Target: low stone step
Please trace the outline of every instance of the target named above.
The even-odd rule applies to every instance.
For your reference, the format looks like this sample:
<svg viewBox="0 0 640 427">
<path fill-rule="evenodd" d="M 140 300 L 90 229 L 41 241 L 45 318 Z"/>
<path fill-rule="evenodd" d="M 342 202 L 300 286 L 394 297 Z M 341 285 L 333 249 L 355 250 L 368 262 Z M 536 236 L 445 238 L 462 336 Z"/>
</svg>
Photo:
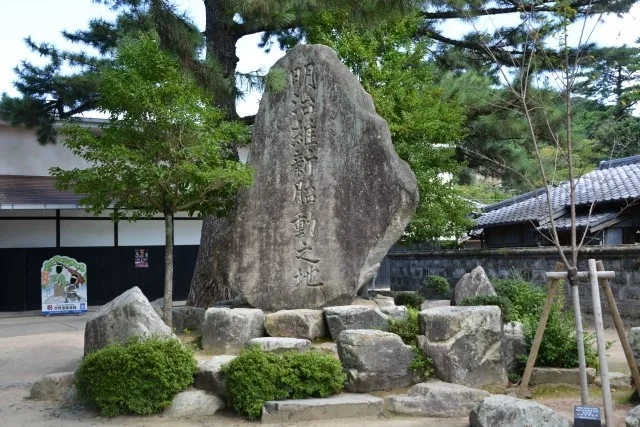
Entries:
<svg viewBox="0 0 640 427">
<path fill-rule="evenodd" d="M 535 367 L 532 372 L 530 384 L 532 386 L 546 384 L 561 384 L 580 385 L 580 375 L 579 368 L 559 368 Z M 587 368 L 587 384 L 593 384 L 596 377 L 596 369 L 592 368 Z"/>
<path fill-rule="evenodd" d="M 318 398 L 275 401 L 267 401 L 263 407 L 261 421 L 265 424 L 274 424 L 331 419 L 361 417 L 375 417 L 382 413 L 384 408 L 383 399 L 367 394 L 352 394 L 346 393 L 324 398 Z"/>
</svg>

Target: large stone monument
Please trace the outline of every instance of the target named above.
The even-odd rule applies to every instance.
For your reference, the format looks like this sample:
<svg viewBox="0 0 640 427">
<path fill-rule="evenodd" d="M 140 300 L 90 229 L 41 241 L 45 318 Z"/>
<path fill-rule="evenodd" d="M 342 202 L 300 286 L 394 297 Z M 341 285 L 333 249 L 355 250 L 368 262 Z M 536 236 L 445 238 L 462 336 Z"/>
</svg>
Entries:
<svg viewBox="0 0 640 427">
<path fill-rule="evenodd" d="M 415 211 L 418 199 L 416 179 L 409 167 L 394 151 L 387 123 L 376 114 L 372 100 L 352 73 L 341 63 L 333 50 L 323 45 L 298 45 L 273 66 L 285 79 L 284 87 L 267 91 L 262 99 L 253 130 L 253 139 L 249 155 L 249 164 L 254 170 L 254 181 L 251 187 L 238 196 L 237 210 L 225 239 L 215 250 L 212 259 L 216 279 L 236 290 L 254 307 L 270 310 L 309 308 L 349 304 L 362 286 L 374 275 L 390 246 L 398 240 Z"/>
</svg>

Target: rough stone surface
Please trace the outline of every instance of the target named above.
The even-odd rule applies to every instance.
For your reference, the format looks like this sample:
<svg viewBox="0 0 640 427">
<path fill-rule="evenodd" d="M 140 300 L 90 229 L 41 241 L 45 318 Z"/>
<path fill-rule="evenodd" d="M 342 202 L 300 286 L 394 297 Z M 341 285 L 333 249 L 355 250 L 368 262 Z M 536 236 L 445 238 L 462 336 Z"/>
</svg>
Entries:
<svg viewBox="0 0 640 427">
<path fill-rule="evenodd" d="M 352 392 L 366 392 L 378 390 L 384 390 L 396 387 L 405 387 L 415 382 L 415 376 L 408 368 L 414 356 L 412 348 L 404 344 L 399 336 L 386 332 L 374 330 L 345 330 L 339 334 L 336 341 L 339 358 L 347 374 L 347 382 L 345 388 Z"/>
<path fill-rule="evenodd" d="M 640 427 L 640 405 L 638 405 L 627 413 L 625 420 L 626 427 Z"/>
<path fill-rule="evenodd" d="M 631 387 L 631 377 L 630 373 L 614 372 L 609 372 L 609 379 L 610 387 L 618 389 L 619 388 L 627 388 Z M 601 387 L 601 375 L 596 375 L 594 382 L 595 385 Z"/>
<path fill-rule="evenodd" d="M 524 400 L 513 397 L 500 395 L 495 395 L 483 399 L 477 406 L 473 408 L 469 415 L 470 427 L 569 427 L 569 423 L 564 418 L 557 414 L 550 408 L 530 400 Z"/>
<path fill-rule="evenodd" d="M 337 344 L 333 342 L 324 342 L 326 343 L 314 344 L 313 347 L 319 351 L 321 351 L 334 357 L 339 360 L 339 358 L 337 350 Z"/>
<path fill-rule="evenodd" d="M 32 399 L 50 401 L 54 401 L 66 403 L 75 403 L 78 401 L 76 389 L 74 383 L 74 372 L 66 372 L 64 373 L 58 373 L 47 375 L 33 384 L 30 391 L 30 395 Z"/>
<path fill-rule="evenodd" d="M 190 331 L 200 333 L 202 329 L 202 325 L 204 321 L 205 309 L 196 307 L 186 306 L 172 308 L 172 320 L 174 330 L 178 332 Z"/>
<path fill-rule="evenodd" d="M 263 407 L 261 420 L 263 424 L 285 424 L 316 420 L 322 420 L 338 418 L 371 417 L 378 417 L 383 411 L 383 399 L 365 394 L 350 394 L 346 393 L 324 398 L 318 398 L 277 401 L 267 401 Z"/>
<path fill-rule="evenodd" d="M 438 307 L 446 307 L 451 305 L 451 301 L 449 300 L 425 300 L 422 304 L 421 306 L 421 310 Z"/>
<path fill-rule="evenodd" d="M 176 418 L 201 417 L 214 415 L 219 410 L 224 409 L 225 403 L 215 395 L 209 394 L 202 390 L 191 390 L 178 393 L 174 398 L 170 406 L 165 410 L 165 414 L 169 417 Z"/>
<path fill-rule="evenodd" d="M 406 306 L 397 306 L 387 306 L 379 308 L 381 312 L 394 319 L 401 320 L 408 318 L 408 310 Z"/>
<path fill-rule="evenodd" d="M 221 372 L 222 366 L 223 366 L 231 362 L 237 356 L 231 355 L 221 355 L 219 356 L 215 356 L 209 360 L 201 361 L 198 362 L 198 370 L 194 382 L 195 387 L 212 393 L 221 397 L 226 395 L 226 380 L 224 376 Z"/>
<path fill-rule="evenodd" d="M 503 333 L 504 331 L 503 340 L 503 351 L 507 372 L 512 373 L 516 372 L 518 368 L 518 360 L 520 356 L 527 356 L 526 347 L 526 341 L 521 322 L 510 322 L 505 324 L 504 323 Z"/>
<path fill-rule="evenodd" d="M 388 331 L 388 316 L 380 311 L 377 307 L 357 306 L 337 306 L 335 307 L 328 307 L 324 309 L 324 313 L 331 337 L 335 340 L 342 331 L 352 329 L 374 329 L 384 331 Z"/>
<path fill-rule="evenodd" d="M 390 307 L 395 307 L 396 305 L 393 297 L 382 295 L 376 295 L 373 299 L 373 300 L 379 308 Z"/>
<path fill-rule="evenodd" d="M 419 336 L 420 346 L 425 354 L 433 360 L 437 378 L 441 380 L 476 388 L 492 385 L 507 385 L 507 377 L 502 350 L 502 324 L 500 308 L 494 306 L 477 306 L 473 307 L 440 307 L 423 310 L 420 314 L 421 329 L 426 334 Z"/>
<path fill-rule="evenodd" d="M 454 290 L 454 297 L 455 305 L 460 305 L 465 298 L 483 295 L 495 295 L 496 293 L 484 270 L 481 266 L 476 266 L 471 272 L 464 275 L 457 283 Z"/>
<path fill-rule="evenodd" d="M 311 347 L 311 342 L 306 339 L 276 337 L 263 337 L 259 338 L 250 339 L 249 344 L 257 345 L 265 351 L 272 352 L 279 352 L 294 351 L 303 352 L 307 350 Z"/>
<path fill-rule="evenodd" d="M 93 314 L 86 325 L 84 351 L 85 355 L 104 347 L 113 342 L 123 343 L 133 336 L 145 338 L 152 336 L 170 337 L 174 336 L 171 330 L 157 314 L 147 299 L 138 287 L 133 287 L 103 306 Z"/>
<path fill-rule="evenodd" d="M 628 339 L 637 365 L 640 367 L 640 327 L 634 327 L 629 330 Z"/>
<path fill-rule="evenodd" d="M 392 412 L 405 415 L 417 415 L 431 417 L 463 417 L 468 415 L 472 408 L 478 404 L 481 400 L 490 395 L 488 391 L 470 388 L 465 386 L 437 381 L 432 381 L 418 384 L 409 389 L 408 394 L 400 396 L 396 395 L 388 396 L 385 400 L 385 408 Z"/>
<path fill-rule="evenodd" d="M 580 385 L 580 379 L 579 368 L 557 368 L 535 367 L 532 372 L 530 384 L 533 386 L 543 384 L 563 384 Z M 596 377 L 596 368 L 587 368 L 587 384 L 593 384 Z"/>
<path fill-rule="evenodd" d="M 418 199 L 416 179 L 409 167 L 394 151 L 387 123 L 376 114 L 373 102 L 352 73 L 342 64 L 333 50 L 322 45 L 297 45 L 275 64 L 272 70 L 281 70 L 285 78 L 283 89 L 264 92 L 253 128 L 253 137 L 248 159 L 254 173 L 253 185 L 238 196 L 237 209 L 225 238 L 213 251 L 211 258 L 214 279 L 237 290 L 252 306 L 270 311 L 285 309 L 316 308 L 350 303 L 360 289 L 372 278 L 390 247 L 398 240 L 415 211 Z"/>
<path fill-rule="evenodd" d="M 241 308 L 232 309 L 226 308 L 210 308 L 206 310 L 202 331 L 201 345 L 204 350 L 210 351 L 216 354 L 236 354 L 252 339 L 264 336 L 264 314 L 262 310 Z"/>
<path fill-rule="evenodd" d="M 314 340 L 325 336 L 327 332 L 327 328 L 322 310 L 306 309 L 299 309 L 295 310 L 283 310 L 273 313 L 265 315 L 265 327 L 267 334 L 273 337 L 287 337 Z"/>
</svg>

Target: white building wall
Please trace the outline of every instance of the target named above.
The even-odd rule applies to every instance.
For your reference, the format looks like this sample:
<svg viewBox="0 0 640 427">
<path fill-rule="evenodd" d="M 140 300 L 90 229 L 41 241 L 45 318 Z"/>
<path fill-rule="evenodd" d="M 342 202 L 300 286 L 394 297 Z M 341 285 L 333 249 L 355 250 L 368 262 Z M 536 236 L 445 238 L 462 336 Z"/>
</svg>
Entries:
<svg viewBox="0 0 640 427">
<path fill-rule="evenodd" d="M 61 144 L 40 145 L 36 140 L 35 130 L 18 127 L 13 127 L 4 122 L 0 122 L 0 175 L 16 175 L 49 176 L 49 168 L 57 166 L 64 168 L 86 167 L 87 163 L 77 157 L 68 149 Z"/>
<path fill-rule="evenodd" d="M 103 246 L 114 246 L 114 225 L 111 221 L 105 220 L 92 220 L 60 220 L 60 247 L 80 247 Z"/>
<path fill-rule="evenodd" d="M 0 220 L 0 248 L 25 248 L 56 247 L 56 229 L 54 220 Z"/>
</svg>

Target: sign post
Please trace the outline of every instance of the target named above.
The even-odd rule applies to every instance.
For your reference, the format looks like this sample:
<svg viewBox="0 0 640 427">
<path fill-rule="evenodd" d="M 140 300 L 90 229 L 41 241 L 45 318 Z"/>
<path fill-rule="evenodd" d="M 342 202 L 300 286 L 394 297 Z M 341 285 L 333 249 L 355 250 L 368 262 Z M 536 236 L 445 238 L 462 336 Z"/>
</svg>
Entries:
<svg viewBox="0 0 640 427">
<path fill-rule="evenodd" d="M 87 269 L 86 264 L 79 262 L 72 258 L 64 256 L 57 255 L 43 262 L 41 269 L 41 294 L 42 314 L 48 316 L 52 314 L 80 314 L 86 312 L 88 308 L 87 291 Z"/>
</svg>

